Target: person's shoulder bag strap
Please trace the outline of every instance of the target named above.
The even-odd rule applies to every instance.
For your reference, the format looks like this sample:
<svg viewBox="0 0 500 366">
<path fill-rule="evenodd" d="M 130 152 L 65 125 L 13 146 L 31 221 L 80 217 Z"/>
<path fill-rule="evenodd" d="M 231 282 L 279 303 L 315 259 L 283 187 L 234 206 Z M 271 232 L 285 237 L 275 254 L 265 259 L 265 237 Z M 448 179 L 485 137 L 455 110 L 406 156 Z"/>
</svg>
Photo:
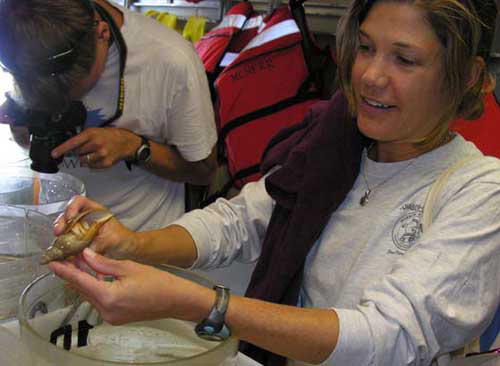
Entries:
<svg viewBox="0 0 500 366">
<path fill-rule="evenodd" d="M 450 176 L 465 165 L 470 162 L 482 157 L 482 155 L 476 155 L 474 156 L 469 156 L 459 161 L 452 165 L 441 174 L 432 185 L 426 197 L 424 205 L 422 220 L 422 232 L 425 232 L 432 222 L 433 216 L 433 208 L 435 203 L 440 195 Z M 461 358 L 468 354 L 479 352 L 479 336 L 471 342 L 467 344 L 462 348 L 454 351 L 451 356 L 453 360 L 458 356 L 457 365 L 468 365 L 470 364 L 464 360 L 470 360 Z M 471 365 L 478 361 L 470 357 Z M 440 365 L 439 359 L 432 363 L 434 364 Z M 453 361 L 451 365 L 454 365 Z"/>
<path fill-rule="evenodd" d="M 459 161 L 452 165 L 441 174 L 436 180 L 431 187 L 426 197 L 424 205 L 422 223 L 422 231 L 426 230 L 432 222 L 434 204 L 447 182 L 450 176 L 455 172 L 461 168 L 466 164 L 483 156 L 480 155 L 476 156 L 469 156 Z"/>
</svg>

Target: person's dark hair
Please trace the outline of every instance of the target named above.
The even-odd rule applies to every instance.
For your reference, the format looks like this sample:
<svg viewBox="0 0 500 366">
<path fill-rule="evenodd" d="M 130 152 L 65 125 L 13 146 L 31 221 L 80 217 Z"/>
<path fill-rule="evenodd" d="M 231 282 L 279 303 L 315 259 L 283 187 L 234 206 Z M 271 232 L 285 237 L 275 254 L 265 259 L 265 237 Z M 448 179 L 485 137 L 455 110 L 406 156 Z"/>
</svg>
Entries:
<svg viewBox="0 0 500 366">
<path fill-rule="evenodd" d="M 94 10 L 90 0 L 0 0 L 0 59 L 7 70 L 12 73 L 17 89 L 20 93 L 27 108 L 51 112 L 58 112 L 67 107 L 70 101 L 70 90 L 88 75 L 95 59 L 96 37 L 94 30 Z M 67 55 L 52 61 L 51 57 L 61 54 Z M 53 63 L 64 61 L 62 67 Z"/>
<path fill-rule="evenodd" d="M 440 124 L 426 139 L 414 142 L 424 148 L 431 145 L 435 146 L 448 132 L 448 124 L 450 120 L 461 117 L 471 119 L 479 118 L 484 110 L 484 101 L 483 96 L 485 92 L 491 90 L 491 84 L 495 85 L 492 77 L 484 67 L 476 83 L 472 87 L 468 85 L 473 66 L 477 56 L 486 59 L 489 53 L 494 32 L 494 24 L 497 11 L 494 0 L 354 0 L 346 16 L 342 19 L 337 40 L 337 52 L 340 84 L 348 99 L 352 112 L 356 113 L 352 83 L 352 69 L 358 48 L 359 28 L 374 4 L 378 2 L 390 2 L 410 4 L 422 9 L 429 23 L 443 46 L 443 50 L 441 58 L 443 70 L 443 90 L 448 96 L 447 108 Z M 480 20 L 480 16 L 485 16 L 484 21 Z"/>
<path fill-rule="evenodd" d="M 478 49 L 478 55 L 480 56 L 487 62 L 489 61 L 493 42 L 496 23 L 496 20 L 498 16 L 498 11 L 497 7 L 496 0 L 472 0 L 482 24 L 482 31 Z"/>
</svg>

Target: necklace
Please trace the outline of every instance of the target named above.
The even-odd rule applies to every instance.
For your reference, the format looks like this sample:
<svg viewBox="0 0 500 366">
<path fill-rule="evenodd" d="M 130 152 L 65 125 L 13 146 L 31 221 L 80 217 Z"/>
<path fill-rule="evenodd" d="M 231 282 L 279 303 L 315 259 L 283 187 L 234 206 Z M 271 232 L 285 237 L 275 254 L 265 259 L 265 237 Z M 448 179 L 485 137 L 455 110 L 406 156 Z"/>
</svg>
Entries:
<svg viewBox="0 0 500 366">
<path fill-rule="evenodd" d="M 369 202 L 371 194 L 374 189 L 379 187 L 397 175 L 398 175 L 411 166 L 416 160 L 414 157 L 410 162 L 381 182 L 374 187 L 370 187 L 365 172 L 366 168 L 366 164 L 362 171 L 362 175 L 365 182 L 367 188 L 365 192 L 359 201 L 361 206 L 365 206 Z M 449 132 L 444 136 L 443 140 L 439 143 L 437 147 L 439 147 L 448 143 L 453 139 L 453 135 Z M 367 149 L 367 155 L 366 153 L 367 160 L 369 154 L 371 150 L 375 143 L 372 143 Z"/>
<path fill-rule="evenodd" d="M 371 194 L 372 194 L 373 190 L 381 186 L 388 181 L 397 175 L 398 175 L 411 166 L 416 160 L 417 159 L 412 159 L 411 161 L 393 174 L 388 177 L 384 180 L 373 187 L 370 187 L 370 186 L 366 177 L 365 171 L 366 169 L 366 163 L 364 168 L 362 171 L 362 176 L 364 180 L 365 184 L 367 188 L 360 200 L 359 202 L 361 206 L 364 206 L 369 202 Z M 367 158 L 368 160 L 368 155 L 370 151 L 373 146 L 373 144 L 368 147 L 367 152 Z"/>
</svg>

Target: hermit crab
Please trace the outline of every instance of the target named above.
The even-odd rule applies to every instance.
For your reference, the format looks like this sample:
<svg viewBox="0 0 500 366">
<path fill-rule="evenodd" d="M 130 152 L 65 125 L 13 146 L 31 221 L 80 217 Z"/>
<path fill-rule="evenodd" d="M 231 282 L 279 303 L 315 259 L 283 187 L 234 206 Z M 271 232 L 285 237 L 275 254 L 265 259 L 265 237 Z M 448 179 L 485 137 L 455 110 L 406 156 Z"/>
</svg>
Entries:
<svg viewBox="0 0 500 366">
<path fill-rule="evenodd" d="M 101 226 L 114 216 L 110 211 L 96 210 L 88 210 L 81 213 L 74 218 L 68 221 L 66 229 L 53 242 L 47 249 L 40 259 L 40 264 L 43 265 L 55 260 L 62 260 L 79 253 L 85 249 L 90 244 L 97 234 Z"/>
</svg>

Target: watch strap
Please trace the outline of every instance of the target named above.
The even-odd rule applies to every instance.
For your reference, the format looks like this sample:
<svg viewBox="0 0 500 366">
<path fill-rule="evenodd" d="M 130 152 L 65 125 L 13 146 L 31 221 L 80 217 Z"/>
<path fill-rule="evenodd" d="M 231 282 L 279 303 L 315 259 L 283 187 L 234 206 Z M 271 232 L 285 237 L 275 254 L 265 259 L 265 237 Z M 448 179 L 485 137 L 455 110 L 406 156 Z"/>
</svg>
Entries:
<svg viewBox="0 0 500 366">
<path fill-rule="evenodd" d="M 216 291 L 216 296 L 214 304 L 208 316 L 200 323 L 196 325 L 195 330 L 196 334 L 202 338 L 214 341 L 221 341 L 230 337 L 231 333 L 224 320 L 228 305 L 229 302 L 230 292 L 229 288 L 217 284 L 213 289 Z"/>
</svg>

